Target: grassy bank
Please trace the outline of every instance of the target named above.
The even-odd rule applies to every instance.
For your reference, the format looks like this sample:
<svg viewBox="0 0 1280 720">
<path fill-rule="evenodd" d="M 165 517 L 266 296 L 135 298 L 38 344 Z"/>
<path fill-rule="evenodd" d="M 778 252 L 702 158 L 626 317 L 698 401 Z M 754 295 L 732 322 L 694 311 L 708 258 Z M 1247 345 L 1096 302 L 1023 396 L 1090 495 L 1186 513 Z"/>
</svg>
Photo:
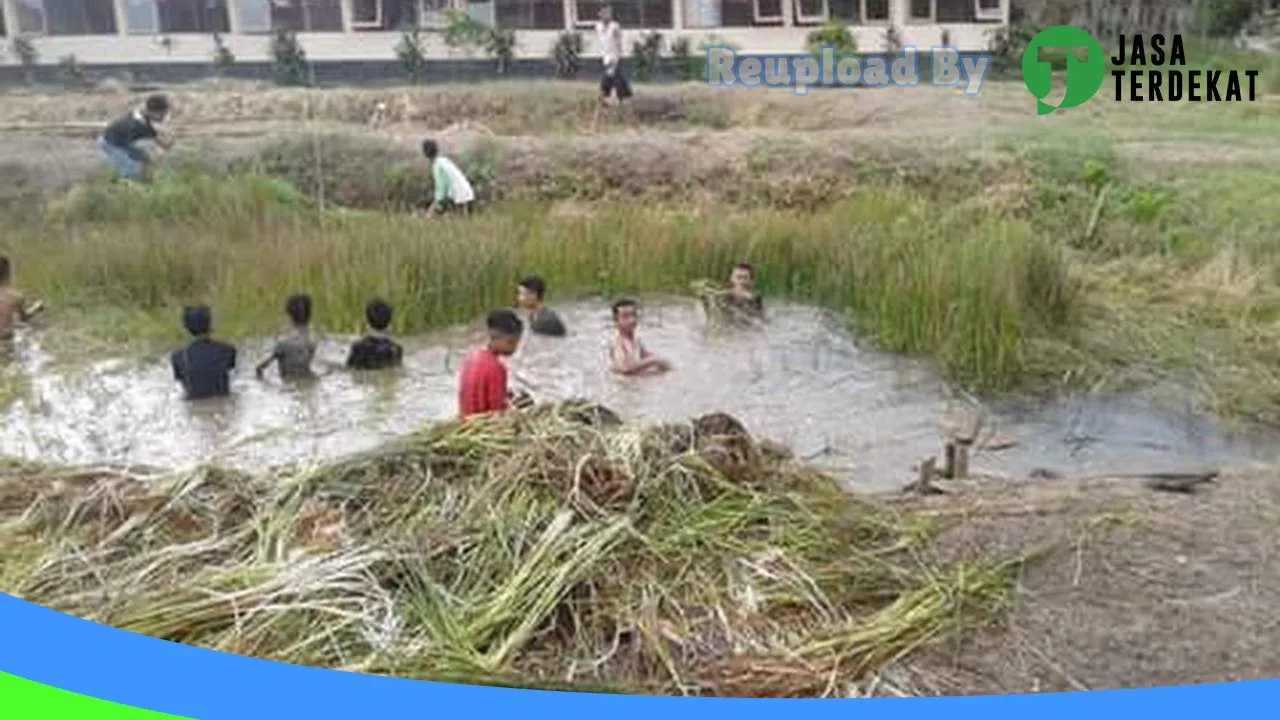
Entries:
<svg viewBox="0 0 1280 720">
<path fill-rule="evenodd" d="M 64 354 L 153 352 L 181 339 L 176 308 L 189 301 L 212 302 L 219 331 L 234 338 L 273 332 L 280 326 L 282 297 L 302 289 L 316 296 L 318 324 L 334 331 L 358 331 L 364 302 L 377 293 L 397 304 L 396 331 L 413 332 L 463 322 L 510 301 L 513 281 L 529 271 L 546 275 L 556 298 L 685 290 L 695 278 L 720 276 L 739 259 L 759 265 L 763 291 L 844 311 L 858 330 L 885 349 L 931 354 L 948 376 L 979 392 L 1054 386 L 1107 390 L 1167 379 L 1191 385 L 1210 408 L 1227 417 L 1280 421 L 1280 361 L 1274 359 L 1280 256 L 1272 239 L 1278 183 L 1265 171 L 1209 171 L 1184 182 L 1127 180 L 1105 145 L 1068 148 L 1024 144 L 1016 164 L 1004 164 L 1007 182 L 985 186 L 962 180 L 907 180 L 857 187 L 800 213 L 758 204 L 599 201 L 586 205 L 529 200 L 500 202 L 469 221 L 430 221 L 400 214 L 315 209 L 315 200 L 283 181 L 253 174 L 221 179 L 197 173 L 173 178 L 147 189 L 85 185 L 48 208 L 41 222 L 6 230 L 6 248 L 18 265 L 20 282 L 52 302 L 58 331 L 45 334 L 45 345 Z"/>
<path fill-rule="evenodd" d="M 0 463 L 0 589 L 47 606 L 140 633 L 242 654 L 325 667 L 439 680 L 652 693 L 775 696 L 841 695 L 878 667 L 922 646 L 996 620 L 1009 603 L 1015 560 L 974 558 L 944 563 L 933 556 L 930 523 L 849 497 L 831 481 L 794 465 L 768 445 L 755 442 L 728 416 L 708 416 L 690 424 L 645 428 L 600 424 L 608 418 L 571 404 L 471 424 L 437 426 L 372 453 L 327 466 L 251 477 L 208 468 L 179 476 L 143 477 L 106 469 L 64 469 Z"/>
<path fill-rule="evenodd" d="M 1025 89 L 992 84 L 979 99 L 932 91 L 793 94 L 687 88 L 648 92 L 659 105 L 713 108 L 728 124 L 648 123 L 591 136 L 566 134 L 586 106 L 581 85 L 549 83 L 545 86 L 344 91 L 185 91 L 179 96 L 185 140 L 165 164 L 178 174 L 144 193 L 83 183 L 49 207 L 25 196 L 7 217 L 31 216 L 0 231 L 0 245 L 18 260 L 21 284 L 52 300 L 59 329 L 41 340 L 61 356 L 148 352 L 182 340 L 174 319 L 181 302 L 212 301 L 221 331 L 238 338 L 277 330 L 282 297 L 301 288 L 317 296 L 319 322 L 335 330 L 357 330 L 366 298 L 383 293 L 400 306 L 397 331 L 410 332 L 467 320 L 509 299 L 514 278 L 534 270 L 548 276 L 554 298 L 685 289 L 692 278 L 718 277 L 741 258 L 761 266 L 764 291 L 845 311 L 857 329 L 887 349 L 933 354 L 950 377 L 980 391 L 1035 387 L 1107 390 L 1171 380 L 1193 388 L 1209 408 L 1225 416 L 1280 422 L 1280 362 L 1271 349 L 1280 343 L 1277 232 L 1280 113 L 1274 103 L 1158 105 L 1097 100 L 1078 112 L 1036 118 Z M 427 133 L 441 138 L 491 204 L 471 222 L 430 224 L 402 214 L 421 203 L 431 185 L 415 143 Z M 0 118 L 40 123 L 101 116 L 129 97 L 21 97 L 0 111 Z M 7 165 L 17 173 L 59 174 L 42 150 Z M 377 102 L 389 102 L 388 128 L 356 127 Z M 498 134 L 438 127 L 447 120 L 483 124 Z"/>
<path fill-rule="evenodd" d="M 586 212 L 565 212 L 542 204 L 512 203 L 496 206 L 469 220 L 426 220 L 410 216 L 339 212 L 317 213 L 279 181 L 249 176 L 227 181 L 200 178 L 159 184 L 146 191 L 128 187 L 81 189 L 51 215 L 62 223 L 41 226 L 11 243 L 22 281 L 59 305 L 84 311 L 88 329 L 104 338 L 174 341 L 176 308 L 189 301 L 211 302 L 220 331 L 233 336 L 273 331 L 281 321 L 282 298 L 303 289 L 315 297 L 317 323 L 333 330 L 358 331 L 367 298 L 381 294 L 399 307 L 396 331 L 407 332 L 462 322 L 511 301 L 515 280 L 529 272 L 543 273 L 558 298 L 593 291 L 605 295 L 686 289 L 691 279 L 722 276 L 738 260 L 758 264 L 762 290 L 846 311 L 860 329 L 889 349 L 933 354 L 955 376 L 986 390 L 1004 388 L 1028 371 L 1027 339 L 1052 336 L 1070 323 L 1075 298 L 1062 252 L 1038 237 L 1027 222 L 988 222 L 975 207 L 937 214 L 924 196 L 903 187 L 872 189 L 811 214 L 654 208 L 622 204 L 598 204 Z"/>
</svg>

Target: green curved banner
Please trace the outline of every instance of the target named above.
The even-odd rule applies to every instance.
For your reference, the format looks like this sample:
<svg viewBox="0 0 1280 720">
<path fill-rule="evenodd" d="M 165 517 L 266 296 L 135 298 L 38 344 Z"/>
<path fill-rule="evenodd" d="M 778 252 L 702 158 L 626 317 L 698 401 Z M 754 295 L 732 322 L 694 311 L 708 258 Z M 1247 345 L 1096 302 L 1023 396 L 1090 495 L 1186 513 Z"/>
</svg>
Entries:
<svg viewBox="0 0 1280 720">
<path fill-rule="evenodd" d="M 4 710 L 0 714 L 7 720 L 53 720 L 63 718 L 79 720 L 188 720 L 192 719 L 127 706 L 55 688 L 12 675 L 0 672 L 0 707 Z"/>
</svg>

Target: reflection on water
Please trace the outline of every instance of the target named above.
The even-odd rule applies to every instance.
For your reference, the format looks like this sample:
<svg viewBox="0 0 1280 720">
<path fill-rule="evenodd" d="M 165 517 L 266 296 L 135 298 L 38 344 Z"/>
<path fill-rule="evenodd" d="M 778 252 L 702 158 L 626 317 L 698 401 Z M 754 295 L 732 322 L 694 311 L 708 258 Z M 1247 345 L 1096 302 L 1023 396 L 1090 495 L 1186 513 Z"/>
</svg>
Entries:
<svg viewBox="0 0 1280 720">
<path fill-rule="evenodd" d="M 528 337 L 511 367 L 540 400 L 588 396 L 632 420 L 681 420 L 712 411 L 726 411 L 742 419 L 753 432 L 789 444 L 799 456 L 830 469 L 861 490 L 894 489 L 911 478 L 911 465 L 940 450 L 940 419 L 956 402 L 927 364 L 860 348 L 824 311 L 775 303 L 766 329 L 710 333 L 697 308 L 688 302 L 651 307 L 643 313 L 640 334 L 648 348 L 674 362 L 675 371 L 665 376 L 629 379 L 613 378 L 605 363 L 611 322 L 607 307 L 595 302 L 557 308 L 572 331 L 567 339 Z M 71 377 L 44 373 L 37 347 L 25 340 L 17 363 L 31 375 L 29 390 L 7 410 L 0 436 L 0 453 L 71 462 L 122 462 L 170 466 L 208 459 L 248 468 L 327 457 L 359 450 L 456 413 L 456 365 L 481 335 L 468 329 L 405 340 L 405 367 L 398 371 L 360 374 L 332 368 L 317 382 L 293 387 L 252 378 L 252 365 L 268 343 L 243 348 L 232 399 L 184 403 L 164 357 L 137 366 L 108 361 Z M 1149 402 L 1134 397 L 1115 399 L 1062 399 L 1047 403 L 1001 403 L 987 424 L 1019 444 L 1003 452 L 978 454 L 972 462 L 975 469 L 1021 474 L 1042 466 L 1069 474 L 1120 473 L 1274 460 L 1275 438 L 1229 439 L 1211 422 L 1188 412 L 1159 411 Z M 322 339 L 319 363 L 341 364 L 352 337 Z"/>
</svg>

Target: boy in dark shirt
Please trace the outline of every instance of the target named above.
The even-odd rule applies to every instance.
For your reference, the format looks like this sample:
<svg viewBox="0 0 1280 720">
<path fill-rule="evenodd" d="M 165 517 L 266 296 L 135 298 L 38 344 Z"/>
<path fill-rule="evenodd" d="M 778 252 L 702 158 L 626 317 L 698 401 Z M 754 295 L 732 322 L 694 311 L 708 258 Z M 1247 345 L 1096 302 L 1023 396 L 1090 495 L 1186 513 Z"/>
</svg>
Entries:
<svg viewBox="0 0 1280 720">
<path fill-rule="evenodd" d="M 490 314 L 487 321 L 489 339 L 485 346 L 475 350 L 466 358 L 461 369 L 459 387 L 459 413 L 462 418 L 480 414 L 502 412 L 508 409 L 510 402 L 507 369 L 500 358 L 512 356 L 518 348 L 523 329 L 523 323 L 515 313 L 509 310 L 499 310 Z"/>
<path fill-rule="evenodd" d="M 517 305 L 520 309 L 529 311 L 529 325 L 532 332 L 541 335 L 557 337 L 562 337 L 567 334 L 567 330 L 560 318 L 555 312 L 543 305 L 546 288 L 545 280 L 537 276 L 529 276 L 521 280 L 517 289 Z"/>
<path fill-rule="evenodd" d="M 99 150 L 118 177 L 128 180 L 138 181 L 147 178 L 150 160 L 147 154 L 135 145 L 140 141 L 151 140 L 166 150 L 172 146 L 171 141 L 160 136 L 154 124 L 163 122 L 170 110 L 169 100 L 163 95 L 149 96 L 144 106 L 109 124 L 97 144 Z"/>
<path fill-rule="evenodd" d="M 211 339 L 211 310 L 205 306 L 185 307 L 182 318 L 184 326 L 194 338 L 188 345 L 172 352 L 171 361 L 175 380 L 183 385 L 188 399 L 193 400 L 230 395 L 230 374 L 236 365 L 236 350 L 234 346 Z"/>
<path fill-rule="evenodd" d="M 386 332 L 392 320 L 392 308 L 381 299 L 373 299 L 366 308 L 366 318 L 370 331 L 361 339 L 352 345 L 346 362 L 348 368 L 358 370 L 378 370 L 401 366 L 402 362 L 402 349 L 400 345 L 387 336 Z"/>
</svg>

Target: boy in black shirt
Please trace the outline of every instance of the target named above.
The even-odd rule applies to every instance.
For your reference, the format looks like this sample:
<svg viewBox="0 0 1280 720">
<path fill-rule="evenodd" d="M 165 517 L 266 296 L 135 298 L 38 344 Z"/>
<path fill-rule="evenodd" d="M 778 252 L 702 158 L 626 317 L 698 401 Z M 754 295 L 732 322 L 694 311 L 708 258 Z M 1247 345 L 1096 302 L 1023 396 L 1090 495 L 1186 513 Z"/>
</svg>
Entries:
<svg viewBox="0 0 1280 720">
<path fill-rule="evenodd" d="M 163 122 L 170 110 L 169 101 L 163 94 L 149 96 L 144 106 L 109 124 L 96 144 L 99 150 L 118 177 L 128 180 L 143 180 L 148 174 L 149 156 L 135 145 L 140 141 L 151 140 L 166 150 L 173 146 L 169 140 L 161 137 L 155 127 L 155 123 Z"/>
<path fill-rule="evenodd" d="M 517 289 L 517 307 L 530 313 L 528 322 L 531 331 L 537 334 L 555 337 L 564 337 L 567 333 L 567 329 L 558 315 L 552 310 L 543 304 L 546 290 L 546 282 L 539 276 L 528 276 L 521 280 Z"/>
<path fill-rule="evenodd" d="M 366 336 L 352 345 L 347 361 L 348 368 L 359 370 L 378 370 L 401 366 L 402 361 L 402 347 L 385 334 L 392 320 L 392 308 L 381 299 L 373 299 L 366 308 L 366 318 L 370 331 Z"/>
<path fill-rule="evenodd" d="M 188 399 L 193 400 L 230 395 L 230 374 L 236 364 L 236 350 L 234 346 L 211 339 L 211 311 L 206 305 L 183 308 L 183 325 L 194 338 L 188 345 L 172 352 L 171 359 L 175 380 L 183 385 Z"/>
</svg>

